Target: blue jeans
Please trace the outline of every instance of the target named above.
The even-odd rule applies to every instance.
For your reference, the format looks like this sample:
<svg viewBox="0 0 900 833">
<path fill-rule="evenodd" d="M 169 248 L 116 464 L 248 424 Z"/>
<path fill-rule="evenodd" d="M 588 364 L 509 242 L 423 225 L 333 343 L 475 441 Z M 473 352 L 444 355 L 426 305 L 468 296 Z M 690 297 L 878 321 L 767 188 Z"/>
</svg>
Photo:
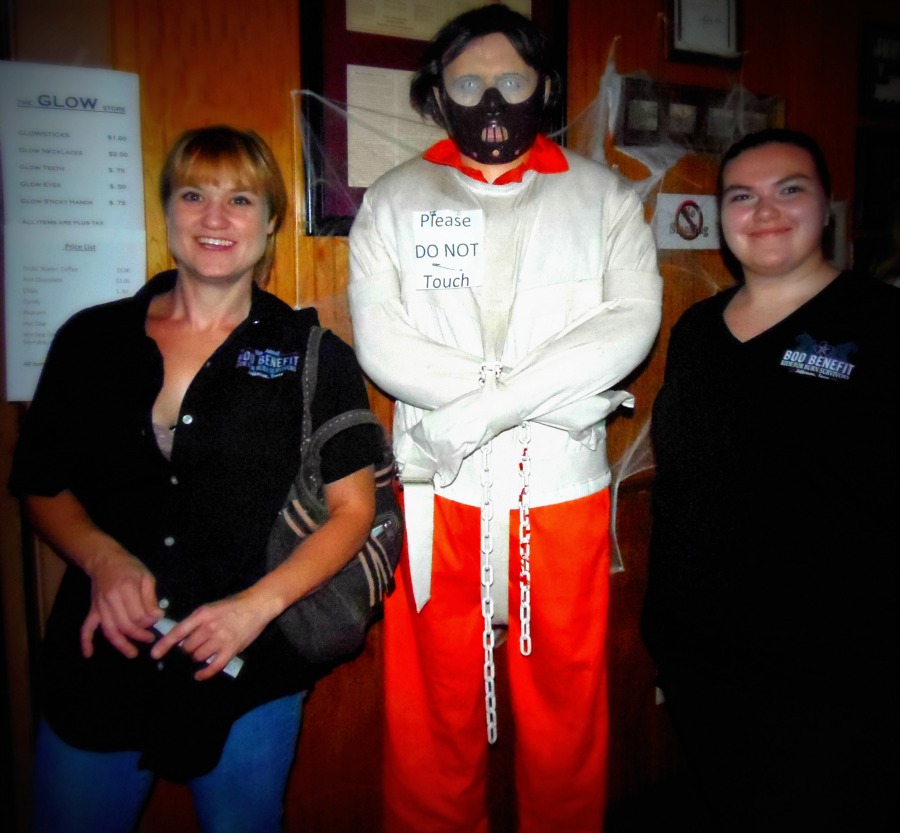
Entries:
<svg viewBox="0 0 900 833">
<path fill-rule="evenodd" d="M 244 715 L 233 724 L 219 762 L 211 772 L 189 782 L 199 824 L 203 833 L 279 833 L 282 829 L 283 799 L 299 733 L 303 694 L 295 694 L 264 704 Z M 134 830 L 157 778 L 152 772 L 138 767 L 140 752 L 96 752 L 74 748 L 63 742 L 43 720 L 37 736 L 32 833 L 127 833 Z"/>
</svg>

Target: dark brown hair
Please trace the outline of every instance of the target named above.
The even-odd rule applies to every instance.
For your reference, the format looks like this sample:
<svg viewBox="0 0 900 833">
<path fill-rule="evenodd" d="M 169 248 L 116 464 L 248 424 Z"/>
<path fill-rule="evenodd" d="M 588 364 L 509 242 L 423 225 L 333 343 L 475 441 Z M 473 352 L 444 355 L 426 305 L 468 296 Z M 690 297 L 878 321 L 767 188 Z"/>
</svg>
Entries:
<svg viewBox="0 0 900 833">
<path fill-rule="evenodd" d="M 532 21 L 502 4 L 494 3 L 463 13 L 446 24 L 433 38 L 422 54 L 417 72 L 413 76 L 410 87 L 410 103 L 414 110 L 442 127 L 447 127 L 433 90 L 441 87 L 444 68 L 463 52 L 472 41 L 496 33 L 504 35 L 525 62 L 539 73 L 542 79 L 550 79 L 550 91 L 545 107 L 545 117 L 551 115 L 560 95 L 560 75 L 551 62 L 551 49 L 547 38 Z"/>
</svg>

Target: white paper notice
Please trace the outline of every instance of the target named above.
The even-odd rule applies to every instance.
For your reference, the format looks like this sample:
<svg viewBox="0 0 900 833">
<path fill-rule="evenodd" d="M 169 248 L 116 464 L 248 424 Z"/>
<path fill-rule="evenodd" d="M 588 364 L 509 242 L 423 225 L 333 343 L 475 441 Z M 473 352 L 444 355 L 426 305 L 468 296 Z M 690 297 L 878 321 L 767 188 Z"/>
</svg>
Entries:
<svg viewBox="0 0 900 833">
<path fill-rule="evenodd" d="M 442 25 L 462 13 L 483 5 L 485 0 L 443 0 L 439 3 L 429 3 L 418 0 L 346 0 L 346 22 L 347 30 L 379 35 L 421 40 L 430 40 Z M 523 15 L 530 17 L 531 0 L 506 0 L 506 5 Z"/>
<path fill-rule="evenodd" d="M 483 286 L 484 268 L 484 219 L 482 210 L 434 210 L 427 212 L 411 212 L 410 217 L 413 227 L 414 253 L 413 285 L 417 291 L 465 290 Z"/>
<path fill-rule="evenodd" d="M 0 61 L 0 156 L 3 174 L 7 383 L 7 398 L 11 401 L 31 400 L 54 331 L 74 312 L 89 305 L 133 294 L 144 282 L 146 267 L 138 76 L 133 74 L 106 70 Z"/>
<path fill-rule="evenodd" d="M 446 137 L 446 132 L 423 120 L 409 105 L 410 72 L 406 71 L 351 65 L 347 66 L 348 157 L 348 186 L 353 187 L 368 187 L 382 174 L 404 161 L 421 153 L 438 140 Z"/>
</svg>

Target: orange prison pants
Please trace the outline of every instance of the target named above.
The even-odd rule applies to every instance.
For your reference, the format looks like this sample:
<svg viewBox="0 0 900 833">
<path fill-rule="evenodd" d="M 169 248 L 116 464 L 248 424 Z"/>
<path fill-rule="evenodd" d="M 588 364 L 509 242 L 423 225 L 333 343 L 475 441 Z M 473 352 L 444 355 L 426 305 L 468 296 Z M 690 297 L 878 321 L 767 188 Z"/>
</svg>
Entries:
<svg viewBox="0 0 900 833">
<path fill-rule="evenodd" d="M 598 833 L 603 827 L 608 729 L 605 650 L 609 573 L 609 494 L 607 490 L 575 501 L 531 509 L 531 613 L 532 655 L 523 658 L 519 650 L 518 512 L 511 517 L 508 664 L 516 743 L 514 764 L 520 833 Z M 385 833 L 487 833 L 486 788 L 487 755 L 480 575 L 480 509 L 437 498 L 435 504 L 435 528 L 431 600 L 416 613 L 405 555 L 397 573 L 397 589 L 387 602 L 384 630 L 386 698 Z"/>
</svg>

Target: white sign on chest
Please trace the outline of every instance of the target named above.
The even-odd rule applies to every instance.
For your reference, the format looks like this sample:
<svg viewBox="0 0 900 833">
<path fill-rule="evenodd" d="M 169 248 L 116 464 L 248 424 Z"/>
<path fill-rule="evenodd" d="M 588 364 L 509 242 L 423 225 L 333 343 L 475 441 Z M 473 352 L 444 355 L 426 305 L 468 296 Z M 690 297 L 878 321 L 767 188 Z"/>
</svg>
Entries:
<svg viewBox="0 0 900 833">
<path fill-rule="evenodd" d="M 423 292 L 465 290 L 482 286 L 484 277 L 484 216 L 481 210 L 460 211 L 454 210 L 434 210 L 412 213 L 414 251 L 409 253 L 413 266 L 414 289 Z"/>
</svg>

